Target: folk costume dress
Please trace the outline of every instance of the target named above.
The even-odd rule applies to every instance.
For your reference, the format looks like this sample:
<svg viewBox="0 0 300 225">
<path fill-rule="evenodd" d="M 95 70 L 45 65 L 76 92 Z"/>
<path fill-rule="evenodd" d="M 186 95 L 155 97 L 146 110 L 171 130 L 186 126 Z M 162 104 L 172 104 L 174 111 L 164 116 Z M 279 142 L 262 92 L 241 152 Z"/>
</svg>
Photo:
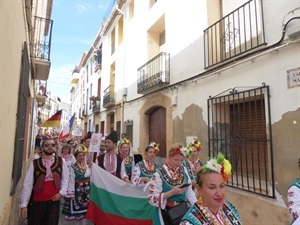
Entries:
<svg viewBox="0 0 300 225">
<path fill-rule="evenodd" d="M 159 168 L 156 171 L 153 175 L 151 179 L 149 187 L 148 200 L 150 204 L 156 207 L 154 212 L 153 219 L 153 225 L 169 225 L 163 221 L 162 209 L 163 210 L 169 207 L 173 207 L 178 204 L 184 201 L 187 201 L 188 206 L 193 205 L 197 200 L 191 186 L 188 187 L 187 191 L 180 194 L 174 195 L 167 199 L 163 200 L 164 193 L 169 191 L 176 186 L 182 186 L 180 185 L 191 183 L 191 181 L 188 175 L 186 168 L 182 165 L 175 171 L 167 165 L 164 165 Z"/>
<path fill-rule="evenodd" d="M 300 178 L 297 178 L 297 179 L 293 181 L 288 190 L 287 195 L 288 201 L 288 205 L 291 217 L 293 218 L 293 220 L 292 224 L 295 225 L 299 225 L 300 223 Z"/>
<path fill-rule="evenodd" d="M 130 180 L 131 180 L 132 172 L 133 172 L 134 164 L 135 164 L 133 156 L 125 156 L 121 155 L 123 159 L 126 173 L 129 179 Z"/>
<path fill-rule="evenodd" d="M 143 160 L 139 162 L 134 166 L 131 182 L 132 180 L 132 183 L 138 186 L 143 187 L 147 184 L 144 183 L 140 183 L 141 178 L 146 177 L 150 179 L 152 179 L 151 178 L 155 171 L 158 166 L 154 161 L 144 160 Z"/>
<path fill-rule="evenodd" d="M 220 209 L 216 215 L 210 211 L 208 207 L 195 203 L 188 211 L 182 219 L 180 225 L 241 225 L 241 219 L 239 214 L 232 204 L 227 201 L 225 201 L 222 208 Z"/>
<path fill-rule="evenodd" d="M 74 220 L 78 221 L 84 218 L 86 214 L 88 206 L 89 201 L 90 187 L 90 177 L 91 171 L 89 167 L 87 166 L 85 162 L 81 163 L 75 162 L 71 167 L 71 174 L 68 188 L 67 197 L 65 203 L 63 207 L 62 214 L 65 215 L 65 219 L 71 221 L 69 220 Z"/>
</svg>

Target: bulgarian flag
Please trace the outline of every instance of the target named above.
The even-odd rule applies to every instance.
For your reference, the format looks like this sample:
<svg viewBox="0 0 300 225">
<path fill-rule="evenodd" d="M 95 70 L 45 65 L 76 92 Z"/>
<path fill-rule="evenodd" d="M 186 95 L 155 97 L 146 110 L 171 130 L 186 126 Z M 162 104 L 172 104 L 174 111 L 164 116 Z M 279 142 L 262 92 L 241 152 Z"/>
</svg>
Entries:
<svg viewBox="0 0 300 225">
<path fill-rule="evenodd" d="M 149 204 L 147 197 L 148 193 L 143 190 L 143 188 L 135 186 L 136 185 L 126 183 L 120 179 L 112 175 L 95 164 L 93 164 L 92 171 L 90 179 L 91 183 L 90 196 L 90 200 L 86 216 L 86 218 L 91 220 L 96 225 L 152 225 L 152 220 L 154 209 L 154 207 Z"/>
<path fill-rule="evenodd" d="M 61 116 L 62 114 L 62 110 L 57 111 L 52 117 L 51 117 L 40 126 L 42 127 L 60 127 Z"/>
</svg>

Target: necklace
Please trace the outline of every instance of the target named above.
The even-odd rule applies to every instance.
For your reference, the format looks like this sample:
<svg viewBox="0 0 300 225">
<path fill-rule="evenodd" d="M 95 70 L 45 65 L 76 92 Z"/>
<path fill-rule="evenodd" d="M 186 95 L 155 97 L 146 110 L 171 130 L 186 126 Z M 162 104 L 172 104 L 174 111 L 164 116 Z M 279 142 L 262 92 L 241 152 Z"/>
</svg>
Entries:
<svg viewBox="0 0 300 225">
<path fill-rule="evenodd" d="M 199 213 L 202 214 L 204 214 L 205 218 L 207 219 L 208 225 L 229 225 L 226 220 L 226 216 L 222 208 L 219 211 L 219 217 L 221 218 L 218 218 L 218 216 L 213 214 L 209 208 L 204 206 L 203 203 L 202 203 L 198 201 L 197 204 Z M 197 217 L 198 219 L 200 218 L 198 217 Z"/>
<path fill-rule="evenodd" d="M 180 180 L 178 179 L 182 180 L 182 176 L 181 178 L 179 169 L 177 169 L 175 170 L 166 163 L 166 165 L 172 178 L 175 180 Z"/>
<path fill-rule="evenodd" d="M 85 162 L 79 162 L 81 163 L 77 162 L 76 161 L 75 168 L 79 173 L 85 173 L 86 169 L 86 165 Z"/>
<path fill-rule="evenodd" d="M 150 171 L 154 171 L 155 167 L 154 162 L 149 160 L 145 160 L 145 165 L 146 169 Z"/>
</svg>

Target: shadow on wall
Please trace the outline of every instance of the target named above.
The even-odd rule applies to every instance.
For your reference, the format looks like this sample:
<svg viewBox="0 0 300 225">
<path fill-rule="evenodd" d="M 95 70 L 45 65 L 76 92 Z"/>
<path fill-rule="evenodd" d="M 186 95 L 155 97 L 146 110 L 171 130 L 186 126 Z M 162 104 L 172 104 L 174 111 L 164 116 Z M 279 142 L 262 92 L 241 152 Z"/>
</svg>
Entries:
<svg viewBox="0 0 300 225">
<path fill-rule="evenodd" d="M 274 167 L 275 175 L 276 189 L 281 196 L 282 196 L 286 204 L 287 202 L 286 193 L 292 181 L 299 177 L 300 173 L 297 162 L 300 157 L 300 107 L 294 111 L 288 112 L 282 115 L 282 119 L 278 121 L 272 125 L 273 148 L 274 156 Z M 281 175 L 284 174 L 284 176 Z"/>
<path fill-rule="evenodd" d="M 274 203 L 277 200 L 269 199 L 264 200 L 260 198 L 257 198 L 254 194 L 250 194 L 245 192 L 246 195 L 235 192 L 235 190 L 227 187 L 227 195 L 226 199 L 232 203 L 238 211 L 242 219 L 242 223 L 246 225 L 290 225 L 292 221 L 290 217 L 288 208 L 279 206 Z"/>
<path fill-rule="evenodd" d="M 198 106 L 198 105 L 193 104 L 188 107 L 185 110 L 182 115 L 182 120 L 178 115 L 173 121 L 173 142 L 176 143 L 180 143 L 185 144 L 187 135 L 188 136 L 197 136 L 201 142 L 203 149 L 200 153 L 200 158 L 201 160 L 206 161 L 208 157 L 208 136 L 207 131 L 208 129 L 206 121 L 203 118 L 203 109 Z"/>
</svg>

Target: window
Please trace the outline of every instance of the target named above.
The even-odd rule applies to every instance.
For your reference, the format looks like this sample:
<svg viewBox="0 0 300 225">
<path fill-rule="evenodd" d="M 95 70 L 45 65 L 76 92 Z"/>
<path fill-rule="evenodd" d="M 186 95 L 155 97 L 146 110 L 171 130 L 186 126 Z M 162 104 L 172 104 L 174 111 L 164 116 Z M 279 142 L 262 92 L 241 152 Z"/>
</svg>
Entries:
<svg viewBox="0 0 300 225">
<path fill-rule="evenodd" d="M 228 185 L 237 188 L 269 197 L 275 198 L 275 194 L 272 152 L 271 122 L 267 112 L 270 111 L 269 104 L 269 86 L 263 86 L 255 89 L 245 90 L 239 92 L 234 88 L 228 95 L 213 97 L 208 100 L 209 130 L 209 156 L 215 156 L 219 151 L 223 152 L 226 157 L 232 163 L 232 175 L 228 182 Z"/>
<path fill-rule="evenodd" d="M 29 95 L 28 81 L 29 79 L 30 67 L 27 49 L 27 44 L 25 41 L 23 47 L 21 74 L 20 77 L 19 90 L 18 107 L 16 125 L 15 141 L 14 152 L 13 167 L 12 174 L 11 189 L 10 191 L 11 195 L 15 194 L 16 187 L 21 176 L 22 172 L 23 151 L 24 147 L 24 143 L 25 137 L 24 137 L 26 126 L 26 117 L 25 117 L 27 109 L 27 99 Z M 30 152 L 29 150 L 28 157 L 29 157 Z"/>
</svg>

